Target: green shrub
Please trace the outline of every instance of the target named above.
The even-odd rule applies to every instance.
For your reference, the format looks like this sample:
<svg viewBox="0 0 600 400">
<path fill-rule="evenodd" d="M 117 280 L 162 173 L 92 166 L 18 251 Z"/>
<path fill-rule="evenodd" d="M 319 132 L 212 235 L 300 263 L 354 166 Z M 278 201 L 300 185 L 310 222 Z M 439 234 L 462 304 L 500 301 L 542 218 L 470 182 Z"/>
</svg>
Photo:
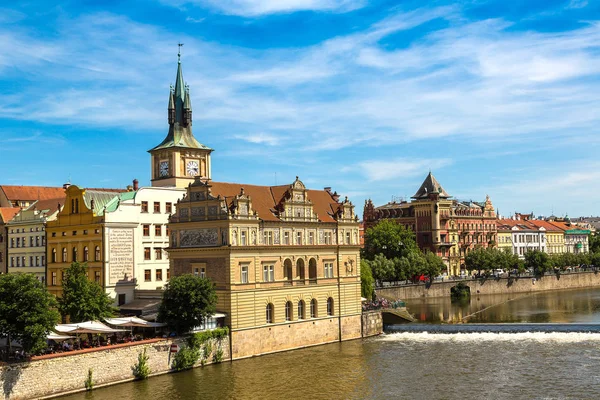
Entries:
<svg viewBox="0 0 600 400">
<path fill-rule="evenodd" d="M 213 355 L 213 361 L 214 363 L 218 363 L 222 362 L 223 358 L 223 349 L 219 346 Z"/>
<path fill-rule="evenodd" d="M 211 341 L 207 341 L 204 345 L 202 351 L 202 359 L 205 361 L 209 358 L 212 352 L 212 343 Z"/>
<path fill-rule="evenodd" d="M 148 358 L 146 351 L 146 347 L 142 352 L 138 354 L 138 362 L 132 367 L 133 373 L 136 379 L 147 379 L 150 373 L 150 369 L 148 365 L 148 361 L 149 357 Z"/>
<path fill-rule="evenodd" d="M 86 380 L 85 381 L 85 387 L 87 391 L 91 391 L 92 390 L 94 385 L 93 380 L 93 374 L 92 369 L 88 369 L 88 375 Z"/>
<path fill-rule="evenodd" d="M 200 356 L 199 350 L 187 346 L 183 346 L 180 350 L 175 356 L 173 362 L 173 368 L 177 371 L 179 371 L 192 368 L 198 360 Z"/>
</svg>

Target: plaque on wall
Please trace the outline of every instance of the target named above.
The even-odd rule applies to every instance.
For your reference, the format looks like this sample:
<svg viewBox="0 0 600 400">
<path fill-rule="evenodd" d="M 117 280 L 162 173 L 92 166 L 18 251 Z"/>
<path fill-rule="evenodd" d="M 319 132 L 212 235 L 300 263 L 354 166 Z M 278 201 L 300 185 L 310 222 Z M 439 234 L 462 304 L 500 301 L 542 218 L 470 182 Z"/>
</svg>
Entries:
<svg viewBox="0 0 600 400">
<path fill-rule="evenodd" d="M 215 228 L 203 228 L 205 229 L 185 230 L 180 230 L 180 247 L 195 247 L 214 246 L 218 246 L 218 230 Z"/>
<path fill-rule="evenodd" d="M 134 275 L 134 254 L 133 229 L 120 229 L 110 228 L 108 234 L 109 256 L 109 283 L 114 284 L 125 281 L 133 281 Z"/>
<path fill-rule="evenodd" d="M 248 213 L 248 205 L 244 203 L 240 203 L 242 204 L 239 204 L 239 214 L 242 215 L 247 215 Z"/>
</svg>

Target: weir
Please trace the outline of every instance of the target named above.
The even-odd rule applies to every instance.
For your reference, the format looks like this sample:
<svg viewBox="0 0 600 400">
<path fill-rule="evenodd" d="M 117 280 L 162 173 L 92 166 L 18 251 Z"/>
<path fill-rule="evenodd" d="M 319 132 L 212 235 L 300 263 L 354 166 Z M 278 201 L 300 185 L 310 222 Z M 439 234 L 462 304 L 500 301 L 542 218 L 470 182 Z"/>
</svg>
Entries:
<svg viewBox="0 0 600 400">
<path fill-rule="evenodd" d="M 422 333 L 445 334 L 468 333 L 592 333 L 596 334 L 600 333 L 600 324 L 587 324 L 583 323 L 571 324 L 549 323 L 496 323 L 492 324 L 414 324 L 392 325 L 385 326 L 385 333 Z M 600 340 L 600 334 L 597 339 Z"/>
</svg>

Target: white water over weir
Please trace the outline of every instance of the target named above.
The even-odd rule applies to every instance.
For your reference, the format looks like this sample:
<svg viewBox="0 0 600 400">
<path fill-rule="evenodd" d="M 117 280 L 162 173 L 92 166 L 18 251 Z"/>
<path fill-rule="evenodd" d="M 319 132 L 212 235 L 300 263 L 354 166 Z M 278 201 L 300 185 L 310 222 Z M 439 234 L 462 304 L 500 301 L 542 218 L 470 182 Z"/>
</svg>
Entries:
<svg viewBox="0 0 600 400">
<path fill-rule="evenodd" d="M 584 336 L 590 340 L 596 340 L 600 341 L 600 324 L 589 324 L 583 323 L 571 324 L 549 323 L 541 323 L 537 324 L 533 323 L 522 324 L 504 323 L 495 323 L 493 324 L 418 324 L 390 325 L 385 327 L 387 334 L 383 336 L 385 338 L 400 335 L 408 336 L 413 335 L 424 334 L 430 337 L 450 335 L 483 334 L 490 334 L 492 338 L 499 334 L 520 338 L 524 335 L 528 335 L 544 337 L 554 334 L 561 335 Z"/>
</svg>

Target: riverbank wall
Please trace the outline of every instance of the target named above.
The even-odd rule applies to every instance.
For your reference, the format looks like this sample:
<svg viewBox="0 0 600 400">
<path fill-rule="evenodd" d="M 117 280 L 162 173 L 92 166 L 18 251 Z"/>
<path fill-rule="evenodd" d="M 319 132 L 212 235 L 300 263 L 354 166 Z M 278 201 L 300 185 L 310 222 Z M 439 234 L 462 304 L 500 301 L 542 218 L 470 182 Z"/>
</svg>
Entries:
<svg viewBox="0 0 600 400">
<path fill-rule="evenodd" d="M 593 287 L 600 287 L 600 273 L 592 272 L 580 272 L 557 275 L 549 275 L 539 278 L 526 277 L 494 278 L 455 281 L 435 282 L 430 285 L 422 284 L 395 286 L 375 289 L 377 294 L 384 297 L 404 300 L 428 297 L 450 297 L 451 288 L 461 282 L 470 287 L 471 294 L 505 294 L 528 293 L 544 291 Z"/>
<path fill-rule="evenodd" d="M 374 311 L 363 311 L 361 318 L 361 336 L 364 338 L 378 335 L 383 333 L 383 319 L 381 310 L 376 310 Z"/>
<path fill-rule="evenodd" d="M 88 371 L 92 370 L 92 381 L 95 388 L 134 380 L 132 368 L 138 361 L 138 355 L 146 350 L 151 375 L 158 375 L 172 372 L 171 366 L 175 353 L 171 353 L 171 345 L 184 345 L 184 339 L 176 339 L 152 339 L 134 343 L 115 345 L 108 347 L 86 349 L 75 352 L 61 353 L 34 357 L 29 361 L 7 364 L 0 364 L 0 398 L 7 400 L 18 400 L 44 398 L 49 398 L 85 390 L 85 382 L 88 377 Z M 220 347 L 223 351 L 222 361 L 230 361 L 229 337 L 222 339 Z M 214 353 L 218 346 L 215 341 L 212 347 Z M 206 364 L 210 364 L 212 360 L 212 354 L 208 358 Z"/>
</svg>

